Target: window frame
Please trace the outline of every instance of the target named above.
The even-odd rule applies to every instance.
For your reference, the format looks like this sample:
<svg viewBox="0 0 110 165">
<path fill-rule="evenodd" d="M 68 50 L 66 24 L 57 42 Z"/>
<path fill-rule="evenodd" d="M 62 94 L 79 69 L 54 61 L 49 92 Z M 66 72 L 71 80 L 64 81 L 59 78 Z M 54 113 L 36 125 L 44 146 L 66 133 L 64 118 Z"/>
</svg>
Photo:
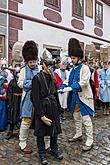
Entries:
<svg viewBox="0 0 110 165">
<path fill-rule="evenodd" d="M 0 58 L 4 58 L 5 56 L 5 36 L 4 35 L 0 35 L 1 40 L 0 47 Z"/>
<path fill-rule="evenodd" d="M 75 0 L 72 0 L 72 16 L 78 18 L 82 20 L 84 20 L 84 0 L 82 0 L 82 16 L 79 15 L 75 13 Z"/>
<path fill-rule="evenodd" d="M 61 12 L 61 0 L 58 0 L 58 6 L 52 5 L 52 4 L 47 1 L 49 0 L 44 0 L 44 6 L 48 7 L 57 11 Z"/>
<path fill-rule="evenodd" d="M 97 0 L 95 2 L 95 25 L 99 27 L 103 28 L 103 4 Z M 102 17 L 101 22 L 100 25 L 98 22 L 97 24 L 96 17 L 96 12 L 97 4 L 101 6 L 102 10 L 101 11 L 101 19 Z"/>
</svg>

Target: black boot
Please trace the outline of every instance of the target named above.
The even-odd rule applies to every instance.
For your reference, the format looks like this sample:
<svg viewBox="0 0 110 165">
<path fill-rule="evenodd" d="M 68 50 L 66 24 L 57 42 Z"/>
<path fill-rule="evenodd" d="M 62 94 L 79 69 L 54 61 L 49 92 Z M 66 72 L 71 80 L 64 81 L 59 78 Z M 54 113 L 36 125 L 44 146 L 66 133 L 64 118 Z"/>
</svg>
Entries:
<svg viewBox="0 0 110 165">
<path fill-rule="evenodd" d="M 65 118 L 64 113 L 62 113 L 61 116 L 61 120 L 66 120 L 66 116 Z"/>
<path fill-rule="evenodd" d="M 8 132 L 5 138 L 6 139 L 8 140 L 13 137 L 13 124 L 10 124 Z"/>
<path fill-rule="evenodd" d="M 49 154 L 50 154 L 59 160 L 62 160 L 63 158 L 63 156 L 60 150 L 59 149 L 56 151 L 50 151 Z"/>
<path fill-rule="evenodd" d="M 13 131 L 9 130 L 5 138 L 6 139 L 8 140 L 13 137 Z"/>
<path fill-rule="evenodd" d="M 66 116 L 65 118 L 64 113 L 65 109 L 63 108 L 62 107 L 61 119 L 62 120 L 66 120 Z"/>
<path fill-rule="evenodd" d="M 42 165 L 48 165 L 48 162 L 46 158 L 42 159 L 41 160 Z"/>
</svg>

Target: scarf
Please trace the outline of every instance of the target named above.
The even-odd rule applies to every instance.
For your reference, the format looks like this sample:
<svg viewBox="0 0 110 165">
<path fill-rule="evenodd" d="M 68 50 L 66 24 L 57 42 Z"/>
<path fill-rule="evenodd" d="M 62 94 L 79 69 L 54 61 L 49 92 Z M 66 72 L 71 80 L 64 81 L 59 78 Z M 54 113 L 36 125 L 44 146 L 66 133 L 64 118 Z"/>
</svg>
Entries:
<svg viewBox="0 0 110 165">
<path fill-rule="evenodd" d="M 51 88 L 52 93 L 55 93 L 56 91 L 56 79 L 54 75 L 54 73 L 52 69 L 53 68 L 49 68 L 44 64 L 46 63 L 43 63 L 42 68 L 44 72 L 48 75 L 50 75 L 52 81 L 51 82 L 50 88 Z"/>
</svg>

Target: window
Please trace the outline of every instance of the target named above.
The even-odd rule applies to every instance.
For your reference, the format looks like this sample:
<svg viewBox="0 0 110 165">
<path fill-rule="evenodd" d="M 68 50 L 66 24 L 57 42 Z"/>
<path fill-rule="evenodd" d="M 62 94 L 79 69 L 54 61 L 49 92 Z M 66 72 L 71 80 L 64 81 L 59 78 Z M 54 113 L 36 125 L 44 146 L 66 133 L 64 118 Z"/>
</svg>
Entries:
<svg viewBox="0 0 110 165">
<path fill-rule="evenodd" d="M 60 11 L 61 11 L 61 0 L 44 0 L 44 5 L 55 10 Z"/>
<path fill-rule="evenodd" d="M 100 2 L 96 1 L 95 8 L 95 25 L 100 26 L 98 27 L 103 27 L 103 6 Z"/>
<path fill-rule="evenodd" d="M 60 56 L 61 47 L 52 45 L 48 45 L 44 44 L 43 46 L 44 50 L 46 48 L 51 54 L 53 58 L 56 58 L 57 56 L 61 57 Z"/>
<path fill-rule="evenodd" d="M 60 6 L 59 5 L 59 4 L 58 0 L 47 0 L 47 3 L 56 7 Z"/>
<path fill-rule="evenodd" d="M 0 36 L 0 58 L 3 58 L 4 56 L 4 44 L 5 40 L 4 36 Z"/>
<path fill-rule="evenodd" d="M 83 51 L 84 51 L 84 42 L 80 42 L 80 45 Z"/>
<path fill-rule="evenodd" d="M 83 19 L 84 19 L 84 0 L 73 0 L 72 3 L 72 15 L 78 18 Z"/>
</svg>

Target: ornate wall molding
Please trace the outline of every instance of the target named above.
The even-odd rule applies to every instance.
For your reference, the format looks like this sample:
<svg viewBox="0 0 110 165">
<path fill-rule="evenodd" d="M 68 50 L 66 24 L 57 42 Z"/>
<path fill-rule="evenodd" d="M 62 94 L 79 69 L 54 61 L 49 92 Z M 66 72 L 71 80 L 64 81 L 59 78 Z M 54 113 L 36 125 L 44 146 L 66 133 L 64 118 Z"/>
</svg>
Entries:
<svg viewBox="0 0 110 165">
<path fill-rule="evenodd" d="M 59 13 L 49 9 L 44 9 L 43 12 L 44 17 L 48 20 L 56 23 L 60 23 L 62 20 L 62 18 L 60 14 Z"/>
<path fill-rule="evenodd" d="M 96 27 L 95 29 L 94 27 L 94 33 L 98 36 L 102 37 L 103 36 L 103 32 L 102 29 L 100 29 Z"/>
<path fill-rule="evenodd" d="M 77 29 L 82 30 L 84 29 L 84 23 L 81 21 L 76 19 L 72 19 L 74 20 L 71 20 L 71 23 L 73 27 Z"/>
</svg>

